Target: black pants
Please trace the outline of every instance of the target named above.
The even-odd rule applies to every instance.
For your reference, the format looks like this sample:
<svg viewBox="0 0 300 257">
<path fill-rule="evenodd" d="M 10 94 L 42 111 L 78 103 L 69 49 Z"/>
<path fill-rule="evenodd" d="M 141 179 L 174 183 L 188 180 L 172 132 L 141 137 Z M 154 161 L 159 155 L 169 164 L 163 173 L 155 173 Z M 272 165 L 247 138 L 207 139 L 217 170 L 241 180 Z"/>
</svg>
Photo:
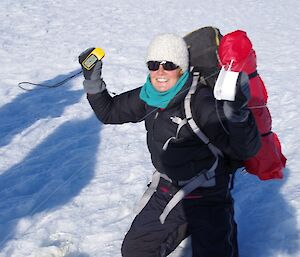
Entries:
<svg viewBox="0 0 300 257">
<path fill-rule="evenodd" d="M 179 245 L 182 240 L 191 234 L 193 257 L 238 257 L 236 224 L 233 218 L 233 206 L 231 197 L 227 189 L 200 189 L 189 197 L 178 203 L 168 216 L 164 224 L 160 223 L 159 218 L 164 208 L 178 189 L 169 183 L 161 179 L 158 189 L 141 212 L 135 218 L 130 229 L 126 235 L 122 247 L 122 257 L 165 257 L 174 250 Z"/>
</svg>

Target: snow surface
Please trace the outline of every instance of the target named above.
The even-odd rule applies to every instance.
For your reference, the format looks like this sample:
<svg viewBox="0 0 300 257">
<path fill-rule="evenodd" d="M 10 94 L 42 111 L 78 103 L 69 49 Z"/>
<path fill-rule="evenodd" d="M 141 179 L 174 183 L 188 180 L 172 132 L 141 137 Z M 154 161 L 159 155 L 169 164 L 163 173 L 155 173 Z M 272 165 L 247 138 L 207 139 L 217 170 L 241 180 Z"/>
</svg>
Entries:
<svg viewBox="0 0 300 257">
<path fill-rule="evenodd" d="M 134 216 L 133 208 L 145 189 L 153 170 L 146 147 L 144 124 L 103 125 L 95 118 L 82 89 L 82 77 L 77 77 L 60 87 L 53 89 L 34 87 L 32 91 L 21 90 L 17 85 L 20 81 L 54 84 L 79 71 L 77 56 L 88 47 L 99 46 L 105 50 L 103 75 L 110 91 L 118 93 L 140 86 L 145 80 L 147 74 L 144 59 L 149 41 L 158 33 L 171 32 L 183 35 L 202 26 L 213 25 L 219 27 L 224 34 L 237 29 L 246 30 L 252 41 L 258 57 L 258 69 L 269 91 L 269 105 L 273 118 L 273 129 L 279 135 L 288 163 L 283 180 L 262 182 L 252 175 L 238 174 L 234 191 L 236 210 L 236 219 L 239 225 L 239 244 L 241 257 L 273 257 L 300 256 L 299 224 L 300 220 L 300 158 L 299 148 L 300 122 L 297 110 L 300 106 L 299 81 L 300 3 L 296 0 L 243 0 L 204 1 L 200 0 L 171 1 L 113 0 L 92 1 L 64 0 L 24 1 L 0 0 L 0 63 L 1 67 L 0 108 L 1 121 L 0 128 L 0 256 L 31 257 L 61 256 L 74 257 L 98 256 L 103 257 L 121 256 L 120 251 L 121 242 Z M 172 256 L 191 256 L 184 250 L 184 243 Z"/>
</svg>

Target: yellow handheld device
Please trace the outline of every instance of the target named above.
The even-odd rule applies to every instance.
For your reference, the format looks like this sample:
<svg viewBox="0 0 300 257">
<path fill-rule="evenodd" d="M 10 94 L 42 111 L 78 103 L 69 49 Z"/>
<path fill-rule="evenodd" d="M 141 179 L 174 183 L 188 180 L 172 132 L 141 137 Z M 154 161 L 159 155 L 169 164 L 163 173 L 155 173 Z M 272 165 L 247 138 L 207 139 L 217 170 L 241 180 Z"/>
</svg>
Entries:
<svg viewBox="0 0 300 257">
<path fill-rule="evenodd" d="M 82 63 L 83 67 L 88 70 L 92 69 L 98 60 L 101 60 L 105 55 L 103 49 L 99 48 L 95 48 L 84 60 Z"/>
</svg>

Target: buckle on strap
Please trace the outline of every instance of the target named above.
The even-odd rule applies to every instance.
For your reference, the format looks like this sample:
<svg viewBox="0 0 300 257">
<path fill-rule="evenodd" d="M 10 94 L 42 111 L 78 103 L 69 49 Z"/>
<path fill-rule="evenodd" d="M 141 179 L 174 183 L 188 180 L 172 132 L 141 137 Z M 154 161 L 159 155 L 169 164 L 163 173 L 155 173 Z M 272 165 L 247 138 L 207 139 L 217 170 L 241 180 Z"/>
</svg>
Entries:
<svg viewBox="0 0 300 257">
<path fill-rule="evenodd" d="M 213 170 L 207 170 L 209 171 L 205 170 L 203 173 L 203 174 L 207 180 L 209 180 L 215 177 L 215 171 Z"/>
</svg>

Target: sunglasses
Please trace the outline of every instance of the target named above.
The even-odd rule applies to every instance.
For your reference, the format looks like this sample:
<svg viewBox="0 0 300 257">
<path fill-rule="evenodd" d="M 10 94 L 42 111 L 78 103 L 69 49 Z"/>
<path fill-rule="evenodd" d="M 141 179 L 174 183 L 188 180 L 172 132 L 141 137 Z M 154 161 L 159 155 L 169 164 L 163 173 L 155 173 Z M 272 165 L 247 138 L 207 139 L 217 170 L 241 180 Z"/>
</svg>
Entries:
<svg viewBox="0 0 300 257">
<path fill-rule="evenodd" d="M 157 71 L 159 69 L 160 65 L 162 65 L 164 70 L 170 71 L 173 70 L 178 69 L 176 68 L 180 67 L 172 62 L 168 61 L 148 61 L 147 64 L 149 70 L 152 71 Z"/>
</svg>

